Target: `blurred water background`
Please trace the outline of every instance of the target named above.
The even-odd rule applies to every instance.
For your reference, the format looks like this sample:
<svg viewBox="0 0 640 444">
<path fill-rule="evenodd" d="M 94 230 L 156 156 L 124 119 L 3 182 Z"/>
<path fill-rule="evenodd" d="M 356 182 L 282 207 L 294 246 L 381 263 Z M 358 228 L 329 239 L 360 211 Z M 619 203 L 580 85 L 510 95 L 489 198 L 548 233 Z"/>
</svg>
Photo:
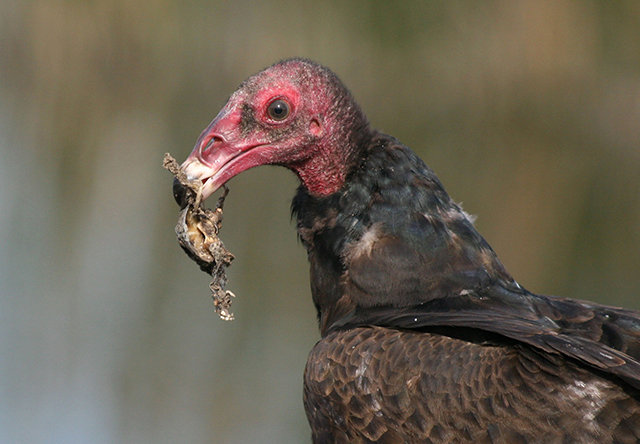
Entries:
<svg viewBox="0 0 640 444">
<path fill-rule="evenodd" d="M 3 0 L 0 9 L 0 443 L 298 443 L 311 441 L 302 405 L 302 375 L 307 353 L 319 337 L 309 291 L 306 257 L 290 221 L 289 204 L 297 184 L 291 172 L 273 167 L 256 168 L 231 180 L 222 237 L 237 258 L 229 272 L 236 320 L 227 324 L 216 317 L 207 287 L 209 280 L 178 248 L 173 231 L 178 211 L 171 194 L 171 175 L 160 167 L 167 150 L 182 162 L 200 134 L 242 79 L 280 59 L 303 55 L 333 68 L 350 87 L 375 126 L 407 143 L 436 171 L 453 198 L 479 217 L 476 224 L 520 283 L 530 290 L 640 309 L 640 3 L 632 0 L 448 1 L 343 1 L 53 0 Z"/>
</svg>

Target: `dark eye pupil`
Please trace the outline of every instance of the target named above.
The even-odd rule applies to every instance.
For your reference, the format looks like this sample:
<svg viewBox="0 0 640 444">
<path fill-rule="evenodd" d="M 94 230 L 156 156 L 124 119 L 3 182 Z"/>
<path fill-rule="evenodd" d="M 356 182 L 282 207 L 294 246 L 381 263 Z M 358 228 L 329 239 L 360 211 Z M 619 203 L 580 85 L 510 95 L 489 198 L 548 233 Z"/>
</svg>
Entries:
<svg viewBox="0 0 640 444">
<path fill-rule="evenodd" d="M 286 101 L 280 100 L 276 100 L 269 105 L 268 109 L 268 113 L 271 118 L 275 120 L 283 120 L 288 116 L 289 112 L 289 106 Z"/>
</svg>

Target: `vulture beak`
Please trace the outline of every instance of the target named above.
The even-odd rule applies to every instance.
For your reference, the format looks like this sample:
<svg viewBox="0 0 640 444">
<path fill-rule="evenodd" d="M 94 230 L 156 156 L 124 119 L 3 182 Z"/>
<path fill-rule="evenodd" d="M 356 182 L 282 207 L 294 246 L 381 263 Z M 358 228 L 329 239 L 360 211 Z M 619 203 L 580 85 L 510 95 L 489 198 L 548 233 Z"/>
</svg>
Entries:
<svg viewBox="0 0 640 444">
<path fill-rule="evenodd" d="M 201 191 L 203 201 L 234 176 L 252 167 L 264 164 L 264 151 L 269 145 L 255 136 L 242 136 L 240 129 L 241 110 L 228 103 L 199 137 L 192 152 L 181 166 L 182 171 L 186 174 L 189 180 L 198 180 L 203 182 L 203 187 Z M 174 194 L 178 203 L 182 205 L 179 200 L 180 190 L 175 190 L 182 185 L 174 183 Z"/>
</svg>

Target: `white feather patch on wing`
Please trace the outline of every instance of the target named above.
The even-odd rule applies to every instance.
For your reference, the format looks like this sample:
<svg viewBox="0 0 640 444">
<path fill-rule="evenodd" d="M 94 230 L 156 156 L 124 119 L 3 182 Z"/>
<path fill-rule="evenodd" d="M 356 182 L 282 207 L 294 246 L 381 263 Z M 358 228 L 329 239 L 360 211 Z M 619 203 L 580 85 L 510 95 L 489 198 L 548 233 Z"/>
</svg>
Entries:
<svg viewBox="0 0 640 444">
<path fill-rule="evenodd" d="M 465 217 L 472 223 L 470 224 L 474 224 L 477 219 L 477 215 L 473 215 L 468 213 L 461 208 L 460 209 L 460 210 Z"/>
<path fill-rule="evenodd" d="M 346 246 L 343 256 L 347 263 L 351 262 L 358 257 L 364 254 L 370 254 L 376 242 L 383 236 L 382 223 L 376 223 L 371 226 L 361 237 L 358 241 L 352 243 Z"/>
<path fill-rule="evenodd" d="M 572 384 L 567 384 L 564 391 L 565 395 L 576 405 L 577 410 L 583 414 L 584 426 L 593 429 L 599 426 L 596 419 L 601 410 L 606 404 L 604 392 L 609 386 L 606 382 L 600 381 L 585 382 L 577 380 Z"/>
<path fill-rule="evenodd" d="M 431 223 L 439 219 L 446 224 L 449 223 L 460 220 L 466 220 L 473 225 L 478 217 L 468 213 L 462 209 L 461 204 L 457 204 L 445 210 L 441 210 L 436 213 L 432 214 L 428 213 L 423 213 L 423 216 Z"/>
<path fill-rule="evenodd" d="M 459 203 L 453 206 L 455 209 L 447 212 L 447 216 L 452 220 L 459 219 L 466 219 L 473 225 L 478 217 L 470 214 L 463 210 L 462 203 Z"/>
</svg>

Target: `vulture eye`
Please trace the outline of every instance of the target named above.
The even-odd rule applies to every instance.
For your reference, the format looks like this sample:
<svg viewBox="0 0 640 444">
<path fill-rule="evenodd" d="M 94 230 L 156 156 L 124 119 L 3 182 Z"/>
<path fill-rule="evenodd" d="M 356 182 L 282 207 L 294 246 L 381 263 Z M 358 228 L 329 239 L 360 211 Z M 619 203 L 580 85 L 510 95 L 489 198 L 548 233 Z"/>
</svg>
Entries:
<svg viewBox="0 0 640 444">
<path fill-rule="evenodd" d="M 268 116 L 272 119 L 276 121 L 281 121 L 288 117 L 290 110 L 289 104 L 285 101 L 280 99 L 274 101 L 268 106 L 267 110 Z"/>
</svg>

